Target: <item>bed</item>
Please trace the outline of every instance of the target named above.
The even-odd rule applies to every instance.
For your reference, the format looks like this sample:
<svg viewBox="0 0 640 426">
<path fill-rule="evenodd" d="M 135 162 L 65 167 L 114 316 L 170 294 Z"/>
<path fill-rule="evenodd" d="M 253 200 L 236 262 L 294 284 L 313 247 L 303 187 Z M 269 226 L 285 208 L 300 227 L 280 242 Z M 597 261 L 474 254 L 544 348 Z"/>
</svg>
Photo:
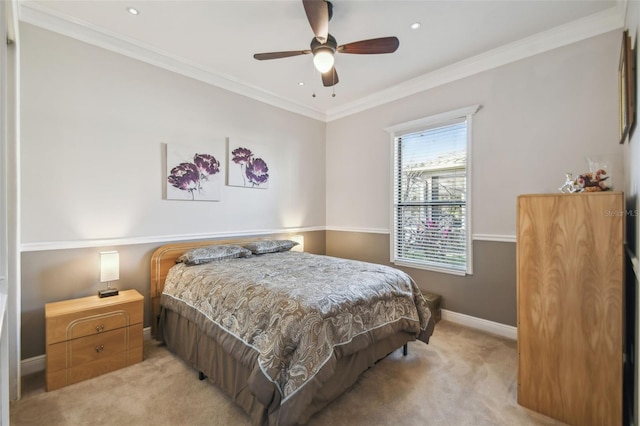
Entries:
<svg viewBox="0 0 640 426">
<path fill-rule="evenodd" d="M 164 341 L 169 348 L 225 392 L 249 415 L 253 425 L 293 425 L 306 423 L 310 417 L 354 384 L 360 374 L 390 353 L 417 339 L 427 343 L 434 327 L 434 320 L 418 287 L 407 274 L 392 267 L 283 249 L 274 252 L 250 251 L 246 249 L 265 247 L 285 240 L 242 240 L 238 241 L 206 241 L 170 244 L 158 248 L 151 257 L 151 298 L 153 315 L 152 332 L 156 339 Z M 223 249 L 227 247 L 245 249 L 242 255 L 194 264 L 188 256 L 196 252 Z"/>
</svg>

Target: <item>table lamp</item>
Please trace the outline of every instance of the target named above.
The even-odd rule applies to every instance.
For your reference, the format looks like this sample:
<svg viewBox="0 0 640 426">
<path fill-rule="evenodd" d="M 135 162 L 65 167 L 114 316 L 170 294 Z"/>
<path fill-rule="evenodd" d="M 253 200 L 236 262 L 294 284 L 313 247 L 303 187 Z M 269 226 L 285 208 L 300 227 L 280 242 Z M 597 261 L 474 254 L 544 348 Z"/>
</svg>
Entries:
<svg viewBox="0 0 640 426">
<path fill-rule="evenodd" d="M 98 294 L 100 298 L 118 295 L 118 290 L 111 287 L 111 281 L 119 280 L 119 253 L 116 251 L 111 251 L 107 252 L 100 252 L 100 282 L 106 282 L 107 286 L 106 289 L 99 290 Z"/>
</svg>

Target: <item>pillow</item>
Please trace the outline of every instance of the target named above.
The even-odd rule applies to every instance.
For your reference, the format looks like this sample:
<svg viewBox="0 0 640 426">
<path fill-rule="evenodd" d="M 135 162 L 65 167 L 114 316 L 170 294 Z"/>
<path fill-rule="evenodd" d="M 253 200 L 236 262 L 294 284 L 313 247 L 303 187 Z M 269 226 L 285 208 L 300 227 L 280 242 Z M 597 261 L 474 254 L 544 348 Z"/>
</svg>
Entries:
<svg viewBox="0 0 640 426">
<path fill-rule="evenodd" d="M 209 246 L 195 248 L 188 251 L 179 257 L 176 261 L 176 263 L 185 263 L 188 265 L 197 265 L 219 260 L 242 257 L 248 257 L 252 255 L 251 251 L 240 246 L 234 245 L 213 245 Z"/>
<path fill-rule="evenodd" d="M 279 252 L 283 252 L 289 250 L 299 243 L 289 240 L 260 240 L 258 241 L 252 242 L 244 244 L 243 247 L 250 250 L 254 254 L 258 255 L 259 254 Z"/>
</svg>

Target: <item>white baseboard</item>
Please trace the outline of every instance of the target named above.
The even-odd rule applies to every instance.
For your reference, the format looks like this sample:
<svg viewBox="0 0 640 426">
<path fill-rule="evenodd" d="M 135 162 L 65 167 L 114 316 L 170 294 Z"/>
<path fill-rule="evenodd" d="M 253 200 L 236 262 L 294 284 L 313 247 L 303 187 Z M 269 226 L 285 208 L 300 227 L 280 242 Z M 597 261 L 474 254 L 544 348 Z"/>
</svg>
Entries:
<svg viewBox="0 0 640 426">
<path fill-rule="evenodd" d="M 39 372 L 45 370 L 46 362 L 46 355 L 42 355 L 26 359 L 21 361 L 20 374 L 22 377 L 28 375 Z"/>
<path fill-rule="evenodd" d="M 443 321 L 445 320 L 472 328 L 507 338 L 514 340 L 517 340 L 517 328 L 515 327 L 475 317 L 447 310 L 443 309 L 441 311 Z"/>
<path fill-rule="evenodd" d="M 21 361 L 20 370 L 20 375 L 23 376 L 43 371 L 46 369 L 46 355 L 42 355 L 29 358 Z M 143 339 L 146 340 L 151 339 L 151 327 L 147 327 L 143 329 Z"/>
</svg>

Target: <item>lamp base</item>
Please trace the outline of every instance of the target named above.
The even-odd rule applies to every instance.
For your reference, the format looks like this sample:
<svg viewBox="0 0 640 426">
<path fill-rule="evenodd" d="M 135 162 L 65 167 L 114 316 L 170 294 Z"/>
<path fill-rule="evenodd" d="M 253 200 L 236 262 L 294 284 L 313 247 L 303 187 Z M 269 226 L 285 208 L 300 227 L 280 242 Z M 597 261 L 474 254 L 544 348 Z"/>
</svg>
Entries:
<svg viewBox="0 0 640 426">
<path fill-rule="evenodd" d="M 119 293 L 117 289 L 113 288 L 106 288 L 108 289 L 99 290 L 98 294 L 100 298 L 108 297 L 118 295 Z"/>
</svg>

